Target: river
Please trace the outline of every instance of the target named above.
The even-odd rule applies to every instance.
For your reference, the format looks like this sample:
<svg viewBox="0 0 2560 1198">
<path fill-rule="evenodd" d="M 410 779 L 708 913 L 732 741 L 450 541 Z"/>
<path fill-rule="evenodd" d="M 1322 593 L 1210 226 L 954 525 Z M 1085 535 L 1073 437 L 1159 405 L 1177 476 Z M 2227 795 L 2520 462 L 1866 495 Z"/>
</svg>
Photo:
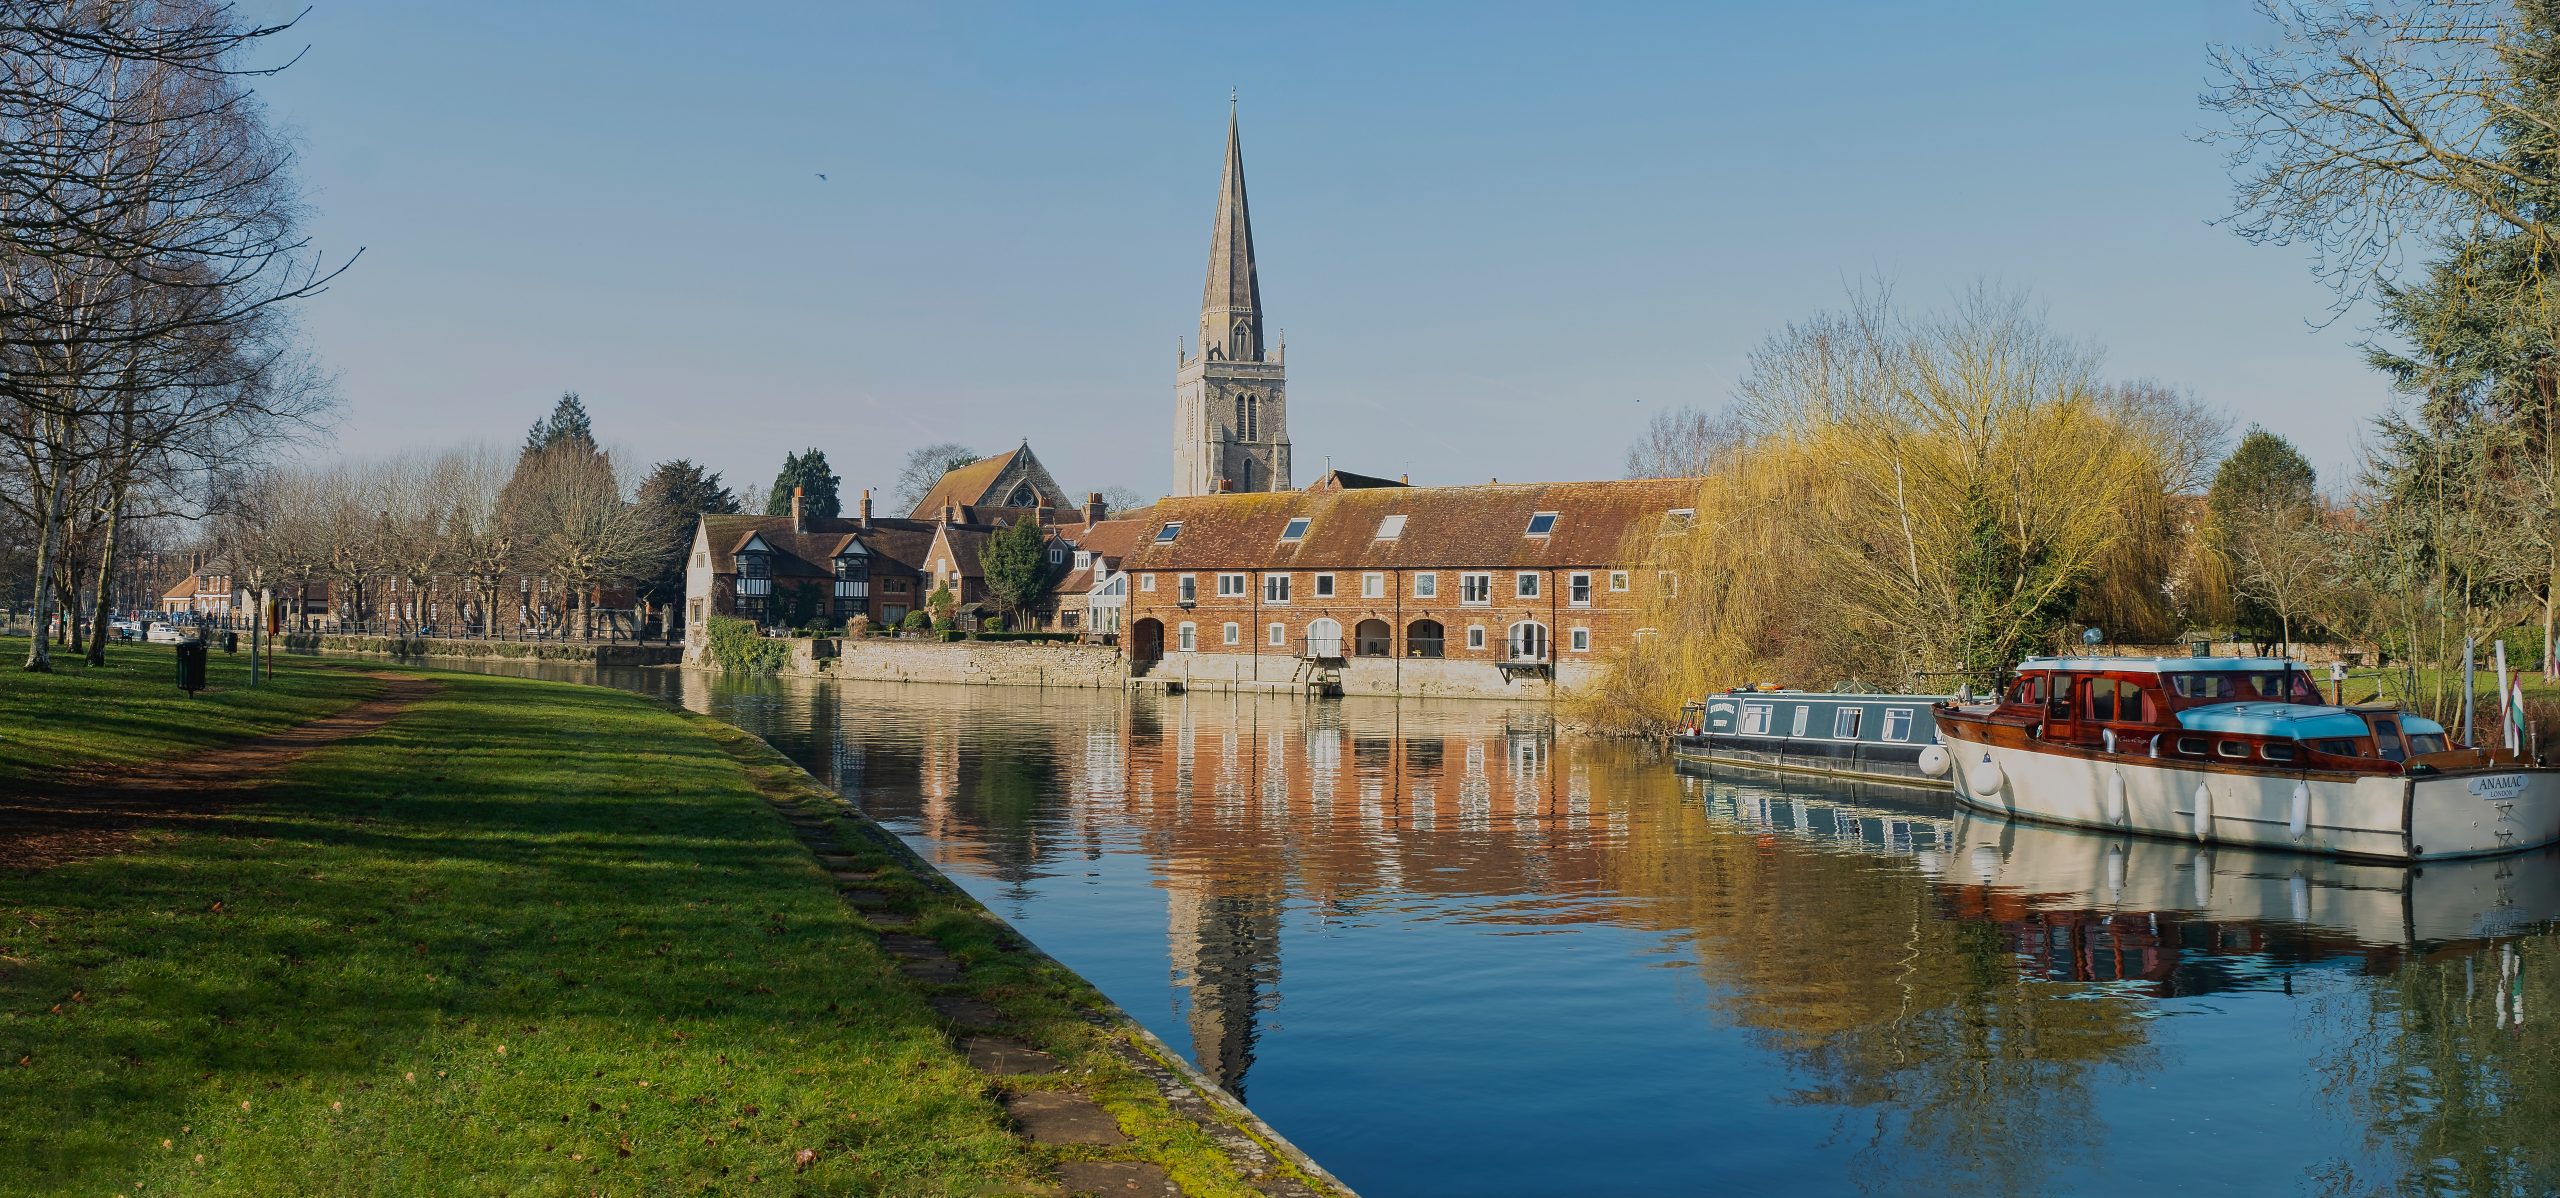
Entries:
<svg viewBox="0 0 2560 1198">
<path fill-rule="evenodd" d="M 1996 824 L 1917 792 L 1683 772 L 1643 746 L 1552 736 L 1540 709 L 1480 704 L 908 686 L 492 663 L 486 669 L 615 684 L 752 729 L 853 800 L 1047 951 L 1084 976 L 1368 1198 L 1710 1194 L 2545 1194 L 2560 1182 L 2560 1037 L 2552 1032 L 2551 921 L 2560 914 L 2560 860 L 2550 855 L 2404 870 Z"/>
</svg>

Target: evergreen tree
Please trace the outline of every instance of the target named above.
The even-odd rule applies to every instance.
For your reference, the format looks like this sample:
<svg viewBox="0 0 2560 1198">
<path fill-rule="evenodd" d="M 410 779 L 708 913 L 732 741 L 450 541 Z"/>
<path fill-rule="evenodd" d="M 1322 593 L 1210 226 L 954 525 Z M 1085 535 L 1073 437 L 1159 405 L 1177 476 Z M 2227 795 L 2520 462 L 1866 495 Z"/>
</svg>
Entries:
<svg viewBox="0 0 2560 1198">
<path fill-rule="evenodd" d="M 719 475 L 683 458 L 658 463 L 638 486 L 638 502 L 665 530 L 666 544 L 642 586 L 643 593 L 656 602 L 671 602 L 683 593 L 688 552 L 703 514 L 738 514 L 742 507 Z"/>
<path fill-rule="evenodd" d="M 1037 600 L 1048 580 L 1049 566 L 1046 555 L 1046 536 L 1038 523 L 1024 518 L 998 530 L 988 540 L 980 555 L 985 584 L 1000 608 L 1006 613 L 1008 627 L 1020 627 L 1020 614 Z"/>
<path fill-rule="evenodd" d="M 811 448 L 802 453 L 789 454 L 771 489 L 765 508 L 766 515 L 790 515 L 795 486 L 803 491 L 803 513 L 812 519 L 833 518 L 840 514 L 839 477 L 830 472 L 826 457 L 819 449 Z"/>
<path fill-rule="evenodd" d="M 2251 539 L 2301 527 L 2317 511 L 2316 471 L 2287 439 L 2254 424 L 2217 470 L 2206 497 L 2213 535 L 2222 554 L 2236 566 L 2248 557 Z M 2277 641 L 2287 629 L 2281 615 L 2242 580 L 2233 597 L 2234 634 L 2263 643 Z"/>
<path fill-rule="evenodd" d="M 563 393 L 548 417 L 533 423 L 523 449 L 523 456 L 530 457 L 564 445 L 595 452 L 599 449 L 593 437 L 591 422 L 579 395 L 572 390 Z"/>
</svg>

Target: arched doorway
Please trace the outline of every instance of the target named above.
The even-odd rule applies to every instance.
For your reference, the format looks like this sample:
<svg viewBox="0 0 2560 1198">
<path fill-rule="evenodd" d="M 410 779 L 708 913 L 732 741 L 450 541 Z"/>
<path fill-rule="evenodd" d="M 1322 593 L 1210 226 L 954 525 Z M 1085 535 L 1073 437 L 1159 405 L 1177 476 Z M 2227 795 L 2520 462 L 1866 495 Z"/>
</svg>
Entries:
<svg viewBox="0 0 2560 1198">
<path fill-rule="evenodd" d="M 1340 658 L 1344 656 L 1342 629 L 1337 621 L 1327 617 L 1310 622 L 1307 629 L 1306 656 L 1314 658 Z"/>
<path fill-rule="evenodd" d="M 1524 621 L 1511 626 L 1507 646 L 1507 656 L 1510 661 L 1533 662 L 1546 660 L 1549 654 L 1548 629 L 1537 621 Z"/>
<path fill-rule="evenodd" d="M 1392 628 L 1385 621 L 1372 618 L 1361 621 L 1355 628 L 1355 654 L 1362 657 L 1387 657 L 1392 655 Z"/>
<path fill-rule="evenodd" d="M 1132 664 L 1141 669 L 1161 659 L 1163 655 L 1164 627 L 1161 621 L 1153 617 L 1138 619 L 1130 628 L 1129 653 Z"/>
<path fill-rule="evenodd" d="M 1443 656 L 1444 646 L 1444 628 L 1439 621 L 1421 618 L 1409 624 L 1406 631 L 1407 656 L 1419 658 L 1439 658 Z"/>
</svg>

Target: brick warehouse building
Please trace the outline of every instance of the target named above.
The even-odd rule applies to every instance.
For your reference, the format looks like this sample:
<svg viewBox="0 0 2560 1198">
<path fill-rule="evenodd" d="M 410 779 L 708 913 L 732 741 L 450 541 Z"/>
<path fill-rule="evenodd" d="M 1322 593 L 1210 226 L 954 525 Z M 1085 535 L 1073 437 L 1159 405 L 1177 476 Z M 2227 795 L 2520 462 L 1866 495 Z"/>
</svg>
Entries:
<svg viewBox="0 0 2560 1198">
<path fill-rule="evenodd" d="M 1307 491 L 1174 497 L 1154 505 L 1124 567 L 1130 581 L 1127 646 L 1133 669 L 1208 687 L 1338 682 L 1345 693 L 1537 698 L 1596 679 L 1606 654 L 1634 641 L 1640 604 L 1653 584 L 1642 565 L 1651 538 L 1691 517 L 1695 480 L 1644 480 L 1419 488 L 1331 474 Z"/>
</svg>

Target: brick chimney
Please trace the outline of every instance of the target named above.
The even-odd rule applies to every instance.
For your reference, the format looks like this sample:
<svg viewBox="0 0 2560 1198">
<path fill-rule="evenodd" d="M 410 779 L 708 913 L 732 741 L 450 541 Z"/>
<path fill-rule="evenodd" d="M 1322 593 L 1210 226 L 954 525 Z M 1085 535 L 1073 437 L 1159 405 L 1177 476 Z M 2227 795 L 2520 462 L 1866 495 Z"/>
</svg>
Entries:
<svg viewBox="0 0 2560 1198">
<path fill-rule="evenodd" d="M 1100 492 L 1089 492 L 1084 505 L 1084 522 L 1089 526 L 1103 521 L 1107 515 L 1107 509 Z"/>
<path fill-rule="evenodd" d="M 794 486 L 791 509 L 792 526 L 794 533 L 804 533 L 808 531 L 804 511 L 804 487 Z"/>
<path fill-rule="evenodd" d="M 871 489 L 865 488 L 861 493 L 858 512 L 859 526 L 864 531 L 871 531 L 873 518 Z"/>
</svg>

